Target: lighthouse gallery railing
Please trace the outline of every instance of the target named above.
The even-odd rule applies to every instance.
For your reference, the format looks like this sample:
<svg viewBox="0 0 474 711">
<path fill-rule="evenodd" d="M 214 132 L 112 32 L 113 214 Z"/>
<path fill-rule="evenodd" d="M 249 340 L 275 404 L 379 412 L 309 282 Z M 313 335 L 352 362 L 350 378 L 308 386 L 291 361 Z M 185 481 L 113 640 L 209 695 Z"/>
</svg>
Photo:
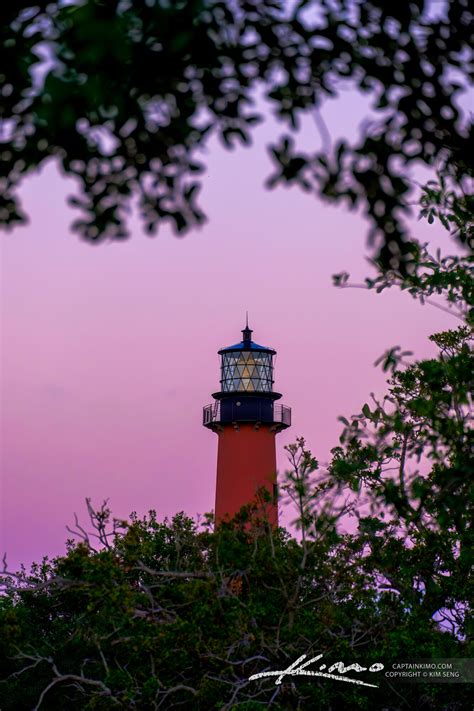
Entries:
<svg viewBox="0 0 474 711">
<path fill-rule="evenodd" d="M 220 422 L 220 411 L 221 409 L 219 400 L 203 407 L 203 424 L 207 425 Z M 283 424 L 287 426 L 291 426 L 291 408 L 285 405 L 279 404 L 275 404 L 273 407 L 273 422 Z M 236 421 L 246 421 L 242 417 L 241 410 L 237 406 L 233 406 L 233 415 L 232 419 Z M 268 420 L 268 416 L 262 414 L 261 420 L 264 421 Z M 254 414 L 251 419 L 252 422 L 256 419 Z"/>
</svg>

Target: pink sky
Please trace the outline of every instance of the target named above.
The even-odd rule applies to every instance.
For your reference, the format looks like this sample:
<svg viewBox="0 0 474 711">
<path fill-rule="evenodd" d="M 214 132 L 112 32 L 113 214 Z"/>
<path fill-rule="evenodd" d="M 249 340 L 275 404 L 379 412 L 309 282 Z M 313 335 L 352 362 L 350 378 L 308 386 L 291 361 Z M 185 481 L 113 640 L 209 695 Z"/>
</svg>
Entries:
<svg viewBox="0 0 474 711">
<path fill-rule="evenodd" d="M 64 551 L 67 524 L 72 524 L 74 511 L 86 522 L 85 496 L 98 505 L 107 497 L 117 518 L 154 508 L 161 517 L 183 510 L 192 516 L 213 509 L 217 438 L 201 425 L 202 409 L 219 385 L 218 349 L 239 340 L 247 308 L 256 341 L 277 349 L 275 386 L 293 411 L 293 427 L 277 437 L 279 469 L 286 467 L 283 446 L 302 434 L 321 463 L 327 461 L 342 429 L 336 418 L 359 410 L 372 391 L 383 393 L 385 377 L 372 363 L 388 347 L 399 344 L 423 357 L 435 352 L 426 336 L 457 324 L 437 309 L 418 306 L 407 294 L 340 290 L 332 286 L 331 274 L 347 269 L 359 280 L 367 274 L 365 237 L 367 226 L 357 214 L 325 205 L 293 188 L 266 192 L 262 185 L 271 168 L 263 146 L 275 132 L 272 124 L 259 129 L 254 147 L 229 154 L 213 144 L 210 148 L 202 202 L 211 220 L 203 229 L 178 239 L 166 228 L 153 240 L 144 235 L 137 220 L 133 222 L 133 237 L 128 242 L 89 246 L 68 230 L 75 215 L 63 199 L 75 187 L 50 166 L 26 183 L 21 195 L 32 222 L 2 238 L 2 535 L 0 552 L 7 551 L 12 566 Z M 353 134 L 364 107 L 362 99 L 352 95 L 330 105 L 324 116 L 334 137 Z M 416 233 L 421 240 L 447 241 L 435 228 L 417 222 Z M 320 139 L 312 123 L 305 126 L 304 140 L 317 143 Z"/>
</svg>

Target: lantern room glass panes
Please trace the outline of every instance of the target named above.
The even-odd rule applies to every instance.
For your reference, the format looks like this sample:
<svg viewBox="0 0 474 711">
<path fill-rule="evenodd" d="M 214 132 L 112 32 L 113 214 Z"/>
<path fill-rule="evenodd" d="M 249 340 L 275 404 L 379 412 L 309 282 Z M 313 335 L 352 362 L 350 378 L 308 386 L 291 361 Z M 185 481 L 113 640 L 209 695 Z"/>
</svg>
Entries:
<svg viewBox="0 0 474 711">
<path fill-rule="evenodd" d="M 222 391 L 227 392 L 237 391 L 244 392 L 272 392 L 273 376 L 272 354 L 268 353 L 249 350 L 222 353 L 221 376 L 221 387 Z"/>
</svg>

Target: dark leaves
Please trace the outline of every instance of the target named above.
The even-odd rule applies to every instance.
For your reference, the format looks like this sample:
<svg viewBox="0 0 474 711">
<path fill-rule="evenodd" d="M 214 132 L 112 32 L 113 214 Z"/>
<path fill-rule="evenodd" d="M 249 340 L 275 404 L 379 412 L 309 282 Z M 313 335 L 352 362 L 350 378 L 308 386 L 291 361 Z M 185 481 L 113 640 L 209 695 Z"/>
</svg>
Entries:
<svg viewBox="0 0 474 711">
<path fill-rule="evenodd" d="M 351 145 L 341 143 L 330 150 L 323 135 L 324 150 L 306 156 L 285 137 L 273 150 L 276 172 L 267 180 L 270 188 L 286 182 L 317 193 L 322 199 L 363 209 L 371 225 L 369 234 L 383 268 L 406 270 L 410 257 L 410 236 L 403 217 L 407 214 L 408 166 L 417 159 L 429 166 L 440 160 L 455 166 L 457 185 L 470 173 L 466 158 L 469 151 L 468 136 L 455 104 L 469 69 L 468 53 L 471 43 L 467 7 L 464 0 L 449 3 L 448 20 L 423 18 L 419 3 L 409 3 L 395 9 L 380 3 L 365 3 L 355 16 L 351 2 L 332 4 L 300 1 L 290 14 L 277 0 L 262 0 L 238 5 L 224 0 L 209 5 L 197 0 L 187 3 L 105 3 L 89 0 L 74 5 L 53 2 L 29 7 L 28 2 L 3 8 L 0 35 L 0 118 L 4 125 L 2 174 L 6 196 L 0 220 L 10 225 L 25 218 L 15 204 L 15 193 L 23 177 L 53 155 L 80 184 L 83 216 L 75 225 L 88 240 L 126 235 L 126 215 L 132 195 L 138 194 L 146 227 L 156 230 L 162 220 L 171 220 L 177 230 L 184 233 L 204 220 L 200 207 L 188 202 L 183 186 L 194 169 L 196 151 L 203 147 L 214 130 L 227 148 L 250 143 L 252 130 L 262 117 L 248 113 L 258 86 L 262 86 L 278 117 L 295 133 L 301 114 L 314 111 L 324 98 L 335 95 L 340 81 L 349 78 L 374 98 L 375 120 L 364 124 L 358 141 Z M 472 199 L 453 200 L 448 189 L 434 206 L 434 187 L 424 207 L 430 222 L 436 216 L 464 244 L 469 240 L 468 215 L 472 213 Z"/>
</svg>

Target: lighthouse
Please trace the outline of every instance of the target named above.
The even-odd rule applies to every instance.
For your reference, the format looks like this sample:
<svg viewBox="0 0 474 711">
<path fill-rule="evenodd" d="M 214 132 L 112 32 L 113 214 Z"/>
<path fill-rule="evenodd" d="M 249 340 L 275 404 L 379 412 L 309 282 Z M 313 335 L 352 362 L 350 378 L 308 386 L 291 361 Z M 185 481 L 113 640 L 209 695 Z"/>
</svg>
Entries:
<svg viewBox="0 0 474 711">
<path fill-rule="evenodd" d="M 234 517 L 244 505 L 256 504 L 258 513 L 273 526 L 278 526 L 278 498 L 276 468 L 276 434 L 291 425 L 291 408 L 275 402 L 281 398 L 281 394 L 273 390 L 275 349 L 254 343 L 247 319 L 246 327 L 242 331 L 242 341 L 220 350 L 220 391 L 213 393 L 214 403 L 203 407 L 203 425 L 218 434 L 218 446 L 215 515 L 216 524 Z"/>
</svg>

